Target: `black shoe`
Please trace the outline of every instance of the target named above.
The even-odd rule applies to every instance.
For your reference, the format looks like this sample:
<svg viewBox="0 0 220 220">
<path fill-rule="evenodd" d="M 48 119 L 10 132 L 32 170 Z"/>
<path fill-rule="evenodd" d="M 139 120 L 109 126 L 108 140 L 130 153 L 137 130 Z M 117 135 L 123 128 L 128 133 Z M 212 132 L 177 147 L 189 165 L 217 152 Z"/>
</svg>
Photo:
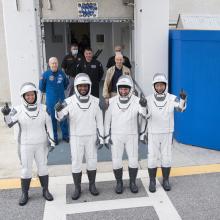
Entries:
<svg viewBox="0 0 220 220">
<path fill-rule="evenodd" d="M 163 176 L 163 187 L 165 191 L 170 191 L 171 189 L 171 187 L 169 182 L 169 178 L 171 167 L 161 167 Z"/>
<path fill-rule="evenodd" d="M 115 188 L 115 192 L 118 194 L 122 194 L 123 192 L 123 183 L 122 178 L 123 172 L 123 168 L 119 168 L 121 169 L 116 169 L 112 170 L 114 171 L 114 173 L 117 183 Z"/>
<path fill-rule="evenodd" d="M 156 192 L 156 178 L 157 168 L 148 168 L 149 177 L 150 177 L 149 191 L 152 193 Z"/>
<path fill-rule="evenodd" d="M 72 173 L 74 183 L 75 187 L 74 193 L 72 195 L 72 199 L 75 200 L 76 200 L 80 197 L 81 193 L 81 182 L 82 172 L 78 173 Z"/>
<path fill-rule="evenodd" d="M 130 184 L 130 189 L 132 193 L 136 193 L 138 192 L 138 188 L 136 184 L 136 180 L 138 169 L 139 168 L 130 168 L 129 166 L 128 170 L 129 169 Z"/>
<path fill-rule="evenodd" d="M 21 184 L 22 192 L 21 196 L 19 200 L 19 205 L 22 206 L 26 205 L 28 201 L 29 197 L 28 198 L 29 185 L 30 187 L 31 178 L 27 179 L 21 179 Z"/>
<path fill-rule="evenodd" d="M 95 196 L 99 195 L 99 193 L 95 185 L 96 171 L 97 170 L 87 170 L 87 173 L 89 181 L 89 190 L 91 194 Z"/>
<path fill-rule="evenodd" d="M 53 197 L 51 193 L 49 192 L 48 187 L 48 183 L 49 179 L 48 175 L 44 175 L 46 176 L 39 176 L 39 178 L 41 185 L 43 189 L 43 197 L 48 201 L 52 201 L 53 199 Z"/>
<path fill-rule="evenodd" d="M 67 143 L 69 143 L 69 137 L 64 137 L 63 140 L 64 141 Z"/>
</svg>

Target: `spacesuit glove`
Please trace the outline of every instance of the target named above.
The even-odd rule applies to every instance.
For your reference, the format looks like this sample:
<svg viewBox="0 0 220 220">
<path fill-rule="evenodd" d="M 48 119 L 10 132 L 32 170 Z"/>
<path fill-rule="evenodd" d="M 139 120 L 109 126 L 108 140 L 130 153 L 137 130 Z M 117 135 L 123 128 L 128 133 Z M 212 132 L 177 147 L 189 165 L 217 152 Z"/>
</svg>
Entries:
<svg viewBox="0 0 220 220">
<path fill-rule="evenodd" d="M 105 138 L 105 146 L 108 150 L 112 147 L 111 146 L 113 143 L 111 139 L 111 136 L 109 136 Z"/>
<path fill-rule="evenodd" d="M 142 95 L 139 101 L 139 103 L 141 106 L 142 107 L 147 107 L 147 102 L 146 98 Z"/>
<path fill-rule="evenodd" d="M 54 109 L 58 112 L 60 112 L 64 107 L 64 105 L 60 102 L 62 101 L 58 101 L 55 106 Z"/>
<path fill-rule="evenodd" d="M 103 138 L 99 137 L 97 137 L 96 144 L 98 150 L 101 150 L 99 149 L 103 148 L 104 144 L 104 142 Z"/>
<path fill-rule="evenodd" d="M 146 144 L 148 143 L 148 140 L 147 135 L 148 134 L 144 133 L 140 135 L 139 139 L 141 143 Z"/>
<path fill-rule="evenodd" d="M 187 95 L 183 89 L 182 88 L 179 95 L 181 99 L 185 100 L 187 96 Z"/>
<path fill-rule="evenodd" d="M 52 152 L 55 148 L 55 143 L 53 142 L 52 141 L 49 147 L 49 150 L 47 151 Z"/>
<path fill-rule="evenodd" d="M 11 110 L 9 107 L 7 101 L 4 106 L 1 110 L 2 114 L 5 116 L 10 115 L 8 114 L 12 111 Z"/>
</svg>

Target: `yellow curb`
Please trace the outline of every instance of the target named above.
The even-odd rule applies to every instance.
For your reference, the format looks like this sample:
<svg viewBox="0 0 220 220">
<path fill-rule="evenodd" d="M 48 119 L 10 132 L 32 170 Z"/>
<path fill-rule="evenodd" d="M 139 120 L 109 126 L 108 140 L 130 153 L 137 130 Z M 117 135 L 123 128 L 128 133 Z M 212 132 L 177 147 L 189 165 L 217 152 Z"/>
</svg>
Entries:
<svg viewBox="0 0 220 220">
<path fill-rule="evenodd" d="M 21 188 L 20 179 L 0 179 L 0 189 L 12 189 Z M 38 179 L 39 178 L 32 178 L 31 182 L 30 187 L 40 187 L 40 183 Z"/>
<path fill-rule="evenodd" d="M 215 173 L 220 172 L 220 164 L 211 164 L 209 165 L 194 166 L 186 167 L 182 167 L 172 168 L 171 171 L 170 176 L 183 176 L 200 174 L 213 173 Z M 20 188 L 20 179 L 0 179 L 0 189 L 13 189 Z M 31 185 L 31 187 L 40 187 L 40 183 L 38 178 L 32 178 Z M 157 177 L 161 177 L 162 175 L 161 169 L 158 169 L 157 176 Z"/>
<path fill-rule="evenodd" d="M 170 176 L 180 176 L 193 175 L 200 174 L 213 173 L 220 172 L 220 164 L 211 164 L 209 165 L 194 166 L 186 167 L 182 167 L 172 168 L 171 171 Z M 161 169 L 158 169 L 157 176 L 159 177 L 163 176 L 162 175 Z"/>
</svg>

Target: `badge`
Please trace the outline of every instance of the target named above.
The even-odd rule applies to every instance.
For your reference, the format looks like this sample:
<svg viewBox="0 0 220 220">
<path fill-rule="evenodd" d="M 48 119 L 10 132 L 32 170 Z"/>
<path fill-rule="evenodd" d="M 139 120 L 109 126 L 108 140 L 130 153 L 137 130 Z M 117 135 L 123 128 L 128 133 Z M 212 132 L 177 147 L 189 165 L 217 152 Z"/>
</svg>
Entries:
<svg viewBox="0 0 220 220">
<path fill-rule="evenodd" d="M 91 65 L 91 68 L 95 69 L 96 67 L 96 65 Z"/>
<path fill-rule="evenodd" d="M 63 79 L 62 75 L 59 75 L 57 81 L 57 83 L 62 83 Z"/>
<path fill-rule="evenodd" d="M 52 74 L 49 78 L 50 81 L 53 81 L 54 80 L 54 76 Z"/>
</svg>

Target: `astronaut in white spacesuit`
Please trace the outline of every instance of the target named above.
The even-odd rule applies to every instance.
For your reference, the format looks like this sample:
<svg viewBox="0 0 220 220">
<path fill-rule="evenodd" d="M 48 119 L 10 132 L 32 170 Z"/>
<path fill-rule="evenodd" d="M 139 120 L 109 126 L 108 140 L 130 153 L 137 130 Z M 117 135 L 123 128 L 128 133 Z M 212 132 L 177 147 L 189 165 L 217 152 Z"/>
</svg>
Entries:
<svg viewBox="0 0 220 220">
<path fill-rule="evenodd" d="M 163 177 L 163 188 L 167 191 L 171 190 L 171 187 L 169 183 L 169 176 L 171 168 L 171 155 L 172 145 L 174 126 L 174 110 L 182 112 L 186 109 L 186 95 L 183 89 L 180 93 L 180 100 L 174 95 L 168 93 L 168 83 L 167 79 L 165 75 L 160 73 L 154 75 L 152 84 L 154 93 L 147 97 L 148 113 L 147 117 L 148 119 L 148 170 L 150 179 L 149 190 L 151 192 L 156 192 L 156 176 L 159 157 L 161 161 L 161 166 Z"/>
<path fill-rule="evenodd" d="M 63 103 L 57 103 L 55 107 L 56 112 L 56 116 L 58 120 L 62 120 L 67 117 L 69 118 L 70 130 L 70 142 L 72 161 L 72 174 L 75 186 L 75 190 L 72 196 L 72 200 L 77 200 L 81 194 L 82 159 L 83 161 L 84 151 L 87 164 L 87 173 L 89 181 L 89 189 L 91 194 L 95 196 L 99 194 L 98 190 L 96 188 L 95 183 L 97 163 L 97 148 L 101 148 L 104 143 L 104 139 L 103 114 L 99 106 L 99 99 L 91 95 L 91 88 L 92 84 L 90 79 L 88 75 L 84 73 L 79 73 L 74 80 L 74 84 L 75 94 L 70 97 L 65 99 Z"/>
<path fill-rule="evenodd" d="M 52 202 L 53 198 L 48 189 L 48 170 L 47 166 L 48 146 L 48 139 L 50 143 L 51 150 L 54 148 L 55 144 L 53 140 L 53 132 L 51 119 L 46 110 L 46 106 L 40 104 L 40 100 L 38 98 L 38 91 L 36 87 L 33 83 L 28 82 L 21 85 L 20 93 L 22 101 L 22 105 L 15 107 L 11 110 L 7 103 L 1 110 L 4 116 L 6 124 L 10 127 L 17 123 L 19 128 L 18 139 L 19 152 L 19 156 L 21 163 L 21 183 L 22 193 L 21 197 L 19 201 L 19 205 L 24 206 L 28 201 L 28 192 L 32 176 L 32 167 L 34 158 L 38 169 L 38 173 L 40 182 L 43 189 L 43 197 L 47 200 Z"/>
<path fill-rule="evenodd" d="M 138 169 L 138 148 L 139 132 L 138 121 L 139 117 L 146 117 L 146 110 L 147 102 L 145 98 L 139 98 L 133 94 L 133 82 L 130 76 L 124 75 L 119 78 L 117 85 L 117 95 L 109 99 L 109 105 L 105 115 L 105 121 L 104 125 L 105 129 L 105 142 L 109 148 L 111 144 L 112 159 L 113 165 L 113 170 L 116 180 L 116 185 L 115 192 L 119 194 L 123 193 L 123 183 L 122 179 L 123 171 L 122 158 L 125 147 L 128 156 L 130 184 L 130 189 L 132 193 L 138 193 L 138 188 L 136 184 L 136 180 Z"/>
</svg>

